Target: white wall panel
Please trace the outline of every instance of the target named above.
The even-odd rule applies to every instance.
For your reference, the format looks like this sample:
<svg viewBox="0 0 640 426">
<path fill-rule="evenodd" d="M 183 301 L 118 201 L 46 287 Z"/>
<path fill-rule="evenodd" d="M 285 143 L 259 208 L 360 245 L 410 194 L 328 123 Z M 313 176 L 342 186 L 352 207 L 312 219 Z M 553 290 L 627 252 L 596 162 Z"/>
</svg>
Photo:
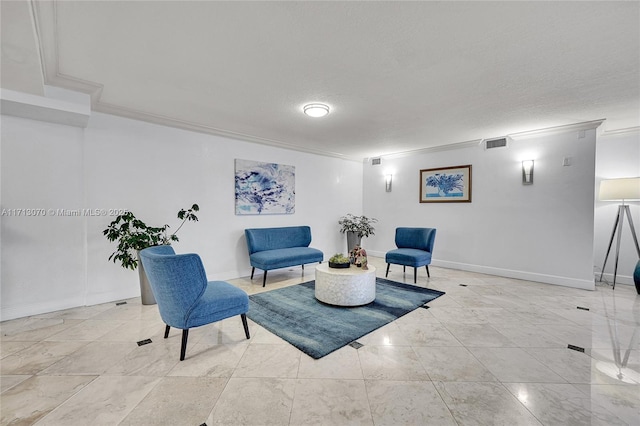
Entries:
<svg viewBox="0 0 640 426">
<path fill-rule="evenodd" d="M 2 192 L 0 225 L 2 229 L 1 288 L 1 303 L 2 319 L 85 305 L 85 218 L 75 215 L 75 210 L 83 208 L 82 150 L 83 130 L 76 127 L 42 122 L 2 115 L 1 158 Z"/>
</svg>

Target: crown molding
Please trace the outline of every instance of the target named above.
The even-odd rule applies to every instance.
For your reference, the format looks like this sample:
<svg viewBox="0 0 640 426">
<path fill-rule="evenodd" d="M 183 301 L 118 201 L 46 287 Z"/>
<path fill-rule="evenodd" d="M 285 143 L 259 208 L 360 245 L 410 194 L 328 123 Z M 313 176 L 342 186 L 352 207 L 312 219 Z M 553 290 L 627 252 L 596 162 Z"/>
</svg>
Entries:
<svg viewBox="0 0 640 426">
<path fill-rule="evenodd" d="M 6 89 L 0 89 L 0 105 L 2 114 L 12 116 L 46 122 L 66 125 L 83 128 L 87 127 L 91 113 L 91 109 L 89 105 L 45 97 L 18 92 Z"/>
<path fill-rule="evenodd" d="M 595 129 L 599 127 L 606 119 L 595 120 L 571 124 L 533 130 L 508 134 L 502 137 L 514 140 L 524 139 L 534 137 L 544 136 L 575 131 Z M 377 156 L 382 158 L 389 159 L 437 152 L 476 147 L 481 145 L 486 139 L 476 139 L 474 140 L 432 147 Z M 365 162 L 369 159 L 364 159 Z"/>
<path fill-rule="evenodd" d="M 615 136 L 620 136 L 636 134 L 640 133 L 640 126 L 634 126 L 636 127 L 631 127 L 619 129 L 607 130 L 603 131 L 600 136 L 602 137 Z"/>
<path fill-rule="evenodd" d="M 298 146 L 282 141 L 241 133 L 225 130 L 183 120 L 179 120 L 156 114 L 153 114 L 125 108 L 101 102 L 97 102 L 94 107 L 94 111 L 109 114 L 140 121 L 201 133 L 233 139 L 241 141 L 261 144 L 279 148 L 323 156 L 337 158 L 351 161 L 362 162 L 361 158 L 350 157 L 337 153 L 312 149 L 312 148 Z"/>
<path fill-rule="evenodd" d="M 597 129 L 607 119 L 599 119 L 590 121 L 576 123 L 551 127 L 533 130 L 514 133 L 507 135 L 510 139 L 516 140 L 525 139 L 534 137 L 554 135 L 556 134 L 576 131 Z"/>
<path fill-rule="evenodd" d="M 416 150 L 412 150 L 404 151 L 382 155 L 371 157 L 372 158 L 376 158 L 378 157 L 388 159 L 398 158 L 410 156 L 414 155 L 418 155 L 437 152 L 476 147 L 482 143 L 483 139 L 477 139 L 473 140 L 444 145 L 440 145 L 432 147 L 423 148 Z M 370 158 L 365 158 L 364 161 L 370 160 Z"/>
</svg>

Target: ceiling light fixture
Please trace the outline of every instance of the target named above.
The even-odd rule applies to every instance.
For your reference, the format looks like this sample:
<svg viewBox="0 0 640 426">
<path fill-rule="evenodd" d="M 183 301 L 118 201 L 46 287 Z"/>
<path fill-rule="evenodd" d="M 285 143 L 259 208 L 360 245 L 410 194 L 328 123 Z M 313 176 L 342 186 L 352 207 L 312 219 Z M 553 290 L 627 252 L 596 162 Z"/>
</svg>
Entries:
<svg viewBox="0 0 640 426">
<path fill-rule="evenodd" d="M 326 105 L 318 103 L 304 105 L 303 110 L 305 114 L 311 117 L 318 118 L 326 116 L 329 112 L 329 107 Z"/>
</svg>

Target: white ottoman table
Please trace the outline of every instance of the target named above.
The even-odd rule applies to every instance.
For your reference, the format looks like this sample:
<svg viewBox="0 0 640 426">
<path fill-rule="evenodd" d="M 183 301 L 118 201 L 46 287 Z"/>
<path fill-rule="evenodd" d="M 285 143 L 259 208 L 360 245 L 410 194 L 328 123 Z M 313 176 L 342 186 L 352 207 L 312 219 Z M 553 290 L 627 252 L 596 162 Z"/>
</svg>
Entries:
<svg viewBox="0 0 640 426">
<path fill-rule="evenodd" d="M 367 304 L 375 300 L 376 279 L 374 266 L 369 266 L 367 271 L 353 265 L 349 268 L 329 268 L 328 263 L 322 263 L 316 267 L 315 278 L 315 297 L 320 301 L 328 304 L 340 306 L 359 306 Z"/>
</svg>

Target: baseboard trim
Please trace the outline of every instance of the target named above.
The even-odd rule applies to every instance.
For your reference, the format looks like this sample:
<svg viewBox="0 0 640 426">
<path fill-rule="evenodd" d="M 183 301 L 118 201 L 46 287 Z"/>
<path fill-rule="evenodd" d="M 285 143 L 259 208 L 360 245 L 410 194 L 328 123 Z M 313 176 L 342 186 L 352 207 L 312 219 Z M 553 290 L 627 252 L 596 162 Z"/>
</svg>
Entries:
<svg viewBox="0 0 640 426">
<path fill-rule="evenodd" d="M 631 285 L 635 285 L 633 281 L 633 277 L 631 276 L 617 274 L 616 279 L 616 284 Z M 606 279 L 606 283 L 611 284 L 613 283 L 613 273 L 603 273 L 603 283 Z M 600 275 L 599 271 L 594 273 L 594 278 L 596 282 L 600 282 Z"/>
<path fill-rule="evenodd" d="M 90 306 L 133 298 L 141 296 L 138 288 L 137 291 L 133 291 L 126 294 L 113 292 L 89 295 L 87 295 L 86 300 L 81 297 L 76 297 L 72 299 L 57 300 L 18 306 L 2 306 L 0 312 L 0 321 L 5 321 L 30 316 L 45 314 L 58 311 L 86 306 Z"/>
<path fill-rule="evenodd" d="M 0 314 L 0 321 L 5 321 L 30 316 L 48 313 L 73 308 L 84 305 L 83 301 L 81 297 L 70 299 L 56 300 L 17 306 L 2 306 Z"/>
<path fill-rule="evenodd" d="M 568 287 L 589 290 L 595 290 L 595 280 L 588 280 L 545 274 L 523 271 L 513 270 L 476 265 L 453 262 L 435 260 L 431 263 L 436 266 L 452 269 L 464 270 L 467 271 L 518 279 Z"/>
<path fill-rule="evenodd" d="M 106 303 L 114 302 L 139 297 L 141 296 L 139 287 L 136 287 L 135 290 L 129 291 L 125 294 L 122 292 L 111 292 L 95 294 L 89 294 L 86 296 L 86 300 L 84 304 L 79 306 L 91 306 Z"/>
<path fill-rule="evenodd" d="M 499 268 L 470 264 L 433 259 L 431 265 L 456 270 L 460 270 L 485 274 L 549 284 L 588 290 L 595 290 L 595 280 L 578 279 L 574 278 L 524 271 L 512 270 L 503 268 Z M 369 251 L 369 255 L 384 258 L 386 253 L 380 252 Z"/>
</svg>

